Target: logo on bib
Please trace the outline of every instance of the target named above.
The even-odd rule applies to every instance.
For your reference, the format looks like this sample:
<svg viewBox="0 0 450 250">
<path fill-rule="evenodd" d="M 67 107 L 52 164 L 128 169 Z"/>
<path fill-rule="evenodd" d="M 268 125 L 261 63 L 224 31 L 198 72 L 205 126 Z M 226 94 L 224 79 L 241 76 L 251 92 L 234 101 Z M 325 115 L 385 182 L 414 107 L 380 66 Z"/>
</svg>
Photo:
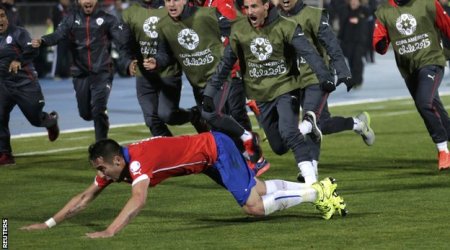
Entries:
<svg viewBox="0 0 450 250">
<path fill-rule="evenodd" d="M 143 25 L 143 30 L 148 37 L 153 38 L 157 38 L 158 36 L 158 34 L 156 30 L 156 27 L 160 19 L 160 18 L 156 16 L 152 16 L 145 20 L 145 21 Z"/>
<path fill-rule="evenodd" d="M 259 37 L 252 40 L 250 46 L 251 51 L 254 56 L 258 58 L 258 60 L 263 61 L 268 60 L 271 55 L 273 51 L 273 48 L 270 42 L 267 38 L 263 38 Z"/>
<path fill-rule="evenodd" d="M 194 50 L 199 44 L 199 37 L 197 33 L 194 30 L 190 29 L 182 29 L 178 34 L 178 41 L 181 46 L 189 50 Z"/>
<path fill-rule="evenodd" d="M 417 23 L 415 17 L 410 14 L 402 14 L 401 16 L 397 18 L 396 23 L 396 27 L 399 32 L 403 35 L 411 35 L 416 31 Z"/>
</svg>

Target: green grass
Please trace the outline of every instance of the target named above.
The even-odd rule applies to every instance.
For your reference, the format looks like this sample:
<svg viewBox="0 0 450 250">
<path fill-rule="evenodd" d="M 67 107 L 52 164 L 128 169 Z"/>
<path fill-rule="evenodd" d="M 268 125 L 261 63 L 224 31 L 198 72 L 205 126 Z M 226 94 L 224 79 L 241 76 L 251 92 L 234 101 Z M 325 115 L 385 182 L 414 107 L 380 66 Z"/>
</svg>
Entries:
<svg viewBox="0 0 450 250">
<path fill-rule="evenodd" d="M 13 144 L 17 165 L 0 168 L 0 216 L 9 220 L 9 249 L 233 249 L 448 249 L 450 213 L 450 171 L 441 173 L 437 171 L 436 149 L 410 99 L 332 108 L 332 113 L 347 116 L 354 115 L 363 110 L 369 111 L 377 136 L 375 146 L 367 147 L 358 135 L 350 131 L 324 137 L 322 153 L 319 168 L 321 177 L 332 176 L 338 180 L 340 192 L 347 202 L 350 214 L 344 218 L 336 217 L 329 221 L 322 220 L 312 205 L 304 204 L 261 219 L 250 218 L 242 213 L 230 194 L 202 175 L 173 178 L 150 190 L 146 207 L 126 228 L 112 239 L 87 239 L 84 233 L 106 229 L 130 196 L 130 185 L 116 184 L 109 187 L 81 214 L 48 230 L 36 232 L 24 232 L 17 229 L 24 225 L 45 221 L 64 205 L 69 199 L 92 183 L 95 172 L 88 164 L 86 150 L 93 137 L 93 131 L 62 134 L 59 140 L 51 144 L 43 137 L 13 139 Z M 291 153 L 281 156 L 274 155 L 264 142 L 265 154 L 273 166 L 262 178 L 295 180 L 297 168 Z M 122 142 L 128 142 L 146 137 L 148 133 L 144 125 L 111 130 L 110 137 Z M 175 134 L 192 133 L 191 127 L 174 127 Z M 443 103 L 450 103 L 450 97 L 443 97 Z M 45 153 L 53 149 L 55 153 Z"/>
</svg>

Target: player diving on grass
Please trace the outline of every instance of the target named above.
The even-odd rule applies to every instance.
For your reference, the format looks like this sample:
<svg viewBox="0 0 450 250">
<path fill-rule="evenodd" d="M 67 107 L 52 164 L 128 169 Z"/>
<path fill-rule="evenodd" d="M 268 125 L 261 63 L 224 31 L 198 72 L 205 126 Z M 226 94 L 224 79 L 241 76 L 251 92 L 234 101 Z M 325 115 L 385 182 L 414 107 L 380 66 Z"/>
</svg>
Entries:
<svg viewBox="0 0 450 250">
<path fill-rule="evenodd" d="M 167 178 L 192 174 L 203 173 L 207 175 L 230 192 L 246 214 L 256 216 L 264 216 L 305 202 L 314 204 L 324 219 L 330 219 L 336 212 L 342 215 L 346 214 L 346 205 L 342 197 L 335 192 L 337 185 L 334 179 L 329 177 L 311 185 L 280 180 L 261 181 L 254 176 L 254 172 L 248 166 L 244 158 L 230 138 L 224 134 L 217 132 L 209 132 L 191 136 L 165 137 L 159 137 L 148 139 L 123 147 L 111 139 L 105 139 L 97 142 L 89 147 L 89 159 L 92 166 L 98 171 L 94 182 L 87 189 L 75 196 L 60 210 L 44 223 L 33 224 L 20 228 L 24 230 L 35 230 L 48 229 L 77 214 L 84 209 L 110 184 L 114 182 L 126 182 L 132 185 L 132 193 L 130 198 L 116 218 L 105 230 L 86 234 L 89 238 L 101 238 L 112 237 L 127 225 L 139 212 L 146 204 L 148 188 L 155 186 Z M 170 150 L 171 157 L 166 156 Z"/>
</svg>

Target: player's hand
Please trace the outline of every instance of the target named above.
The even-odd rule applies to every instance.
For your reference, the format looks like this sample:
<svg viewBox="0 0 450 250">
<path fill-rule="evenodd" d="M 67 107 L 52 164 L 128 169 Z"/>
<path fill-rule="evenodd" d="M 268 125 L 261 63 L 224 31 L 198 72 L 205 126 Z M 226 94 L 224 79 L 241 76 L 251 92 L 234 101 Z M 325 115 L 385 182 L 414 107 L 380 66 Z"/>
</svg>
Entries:
<svg viewBox="0 0 450 250">
<path fill-rule="evenodd" d="M 335 84 L 331 81 L 327 80 L 324 82 L 320 83 L 320 88 L 325 92 L 329 93 L 335 90 L 336 88 Z"/>
<path fill-rule="evenodd" d="M 346 77 L 342 78 L 339 78 L 337 82 L 337 86 L 338 86 L 342 83 L 344 83 L 347 87 L 347 92 L 348 92 L 353 88 L 354 84 L 351 78 L 352 77 Z"/>
<path fill-rule="evenodd" d="M 144 59 L 143 65 L 146 70 L 153 70 L 155 69 L 157 65 L 156 63 L 156 59 L 154 58 L 148 58 Z"/>
<path fill-rule="evenodd" d="M 33 230 L 42 230 L 49 229 L 49 227 L 44 223 L 36 223 L 38 224 L 33 224 L 21 227 L 20 230 L 32 231 Z"/>
<path fill-rule="evenodd" d="M 202 109 L 206 112 L 212 113 L 215 109 L 215 105 L 213 100 L 212 97 L 204 95 L 203 98 Z"/>
<path fill-rule="evenodd" d="M 43 39 L 32 39 L 31 42 L 31 46 L 34 48 L 39 48 L 41 46 L 42 40 Z"/>
<path fill-rule="evenodd" d="M 135 76 L 137 72 L 137 60 L 134 60 L 130 63 L 129 68 L 129 75 L 131 76 Z"/>
<path fill-rule="evenodd" d="M 86 233 L 86 236 L 89 238 L 106 238 L 113 237 L 114 235 L 114 234 L 110 232 L 105 230 L 106 231 L 102 231 L 90 233 Z"/>
<path fill-rule="evenodd" d="M 22 69 L 21 68 L 21 63 L 19 61 L 15 60 L 13 60 L 10 64 L 9 68 L 9 72 L 13 72 L 11 73 L 17 74 L 18 70 Z"/>
</svg>

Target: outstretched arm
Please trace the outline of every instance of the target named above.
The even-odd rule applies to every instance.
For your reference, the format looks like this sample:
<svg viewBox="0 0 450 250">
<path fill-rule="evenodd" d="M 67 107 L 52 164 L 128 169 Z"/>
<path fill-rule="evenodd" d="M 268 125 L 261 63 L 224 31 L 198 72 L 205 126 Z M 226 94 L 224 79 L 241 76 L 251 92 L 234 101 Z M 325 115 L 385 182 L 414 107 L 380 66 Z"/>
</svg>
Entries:
<svg viewBox="0 0 450 250">
<path fill-rule="evenodd" d="M 51 218 L 44 223 L 38 223 L 25 226 L 20 229 L 23 230 L 38 230 L 47 229 L 52 227 L 60 223 L 66 219 L 71 217 L 77 214 L 81 211 L 85 209 L 91 201 L 95 199 L 97 196 L 103 189 L 94 184 L 93 184 L 84 191 L 75 196 L 59 211 Z"/>
<path fill-rule="evenodd" d="M 145 179 L 134 184 L 132 190 L 132 197 L 128 201 L 122 210 L 112 223 L 108 227 L 106 230 L 92 233 L 87 233 L 86 236 L 90 238 L 105 238 L 112 237 L 127 225 L 140 211 L 144 207 L 146 200 L 147 196 L 147 192 L 149 184 L 149 179 Z"/>
</svg>

